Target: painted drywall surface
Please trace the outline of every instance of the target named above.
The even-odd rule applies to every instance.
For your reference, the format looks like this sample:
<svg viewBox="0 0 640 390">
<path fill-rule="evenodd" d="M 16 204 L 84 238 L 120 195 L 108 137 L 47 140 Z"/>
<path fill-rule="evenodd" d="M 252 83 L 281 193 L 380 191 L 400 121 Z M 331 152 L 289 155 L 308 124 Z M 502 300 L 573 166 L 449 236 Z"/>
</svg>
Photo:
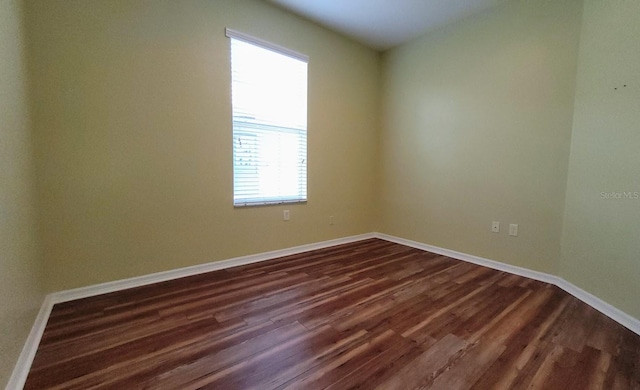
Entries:
<svg viewBox="0 0 640 390">
<path fill-rule="evenodd" d="M 374 179 L 370 169 L 375 160 L 379 67 L 378 53 L 261 1 L 238 0 L 149 2 L 132 0 L 54 0 L 27 2 L 27 25 L 33 94 L 33 110 L 43 249 L 49 291 L 55 291 L 372 231 Z M 226 26 L 309 55 L 308 162 L 308 203 L 303 205 L 239 208 L 232 207 L 232 156 L 229 41 L 225 36 Z M 283 222 L 282 210 L 291 210 L 291 221 Z"/>
<path fill-rule="evenodd" d="M 33 189 L 34 181 L 26 92 L 27 88 L 21 22 L 20 2 L 16 0 L 0 0 L 0 388 L 4 388 L 9 378 L 44 297 L 40 284 L 39 274 L 40 266 L 38 258 Z"/>
<path fill-rule="evenodd" d="M 562 247 L 561 276 L 571 282 L 635 317 L 640 319 L 640 174 L 640 66 L 640 2 L 620 0 L 603 1 L 587 0 L 585 4 L 579 54 L 574 123 L 571 146 Z"/>
<path fill-rule="evenodd" d="M 427 35 L 384 54 L 382 69 L 382 103 L 384 108 L 381 132 L 381 167 L 378 204 L 381 232 L 549 273 L 556 273 L 560 255 L 560 245 L 571 131 L 577 55 L 582 1 L 525 1 L 515 0 Z M 510 237 L 507 232 L 510 223 L 519 224 L 519 237 Z M 490 231 L 492 221 L 501 221 L 501 231 L 497 234 Z"/>
</svg>

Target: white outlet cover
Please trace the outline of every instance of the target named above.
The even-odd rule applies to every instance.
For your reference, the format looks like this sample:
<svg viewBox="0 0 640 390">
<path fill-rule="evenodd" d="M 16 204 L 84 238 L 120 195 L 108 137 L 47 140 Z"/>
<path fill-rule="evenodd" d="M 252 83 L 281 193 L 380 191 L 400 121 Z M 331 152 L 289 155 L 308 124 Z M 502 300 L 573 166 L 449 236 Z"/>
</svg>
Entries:
<svg viewBox="0 0 640 390">
<path fill-rule="evenodd" d="M 513 236 L 517 236 L 518 234 L 518 224 L 510 224 L 509 227 L 509 235 Z"/>
</svg>

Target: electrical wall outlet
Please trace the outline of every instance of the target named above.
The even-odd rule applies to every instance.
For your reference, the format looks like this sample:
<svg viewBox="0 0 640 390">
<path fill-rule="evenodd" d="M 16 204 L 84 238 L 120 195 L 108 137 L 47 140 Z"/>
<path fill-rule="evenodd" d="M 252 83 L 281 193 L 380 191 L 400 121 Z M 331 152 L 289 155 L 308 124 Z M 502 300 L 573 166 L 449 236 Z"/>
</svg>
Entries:
<svg viewBox="0 0 640 390">
<path fill-rule="evenodd" d="M 334 216 L 329 216 L 329 225 L 334 225 Z"/>
<path fill-rule="evenodd" d="M 510 224 L 509 227 L 509 235 L 512 236 L 517 236 L 518 234 L 518 224 Z"/>
<path fill-rule="evenodd" d="M 290 210 L 284 210 L 283 213 L 283 220 L 285 221 L 289 221 L 290 219 Z"/>
<path fill-rule="evenodd" d="M 499 233 L 499 232 L 500 226 L 499 228 L 500 223 L 497 221 L 493 221 L 492 224 L 491 231 L 495 233 Z"/>
</svg>

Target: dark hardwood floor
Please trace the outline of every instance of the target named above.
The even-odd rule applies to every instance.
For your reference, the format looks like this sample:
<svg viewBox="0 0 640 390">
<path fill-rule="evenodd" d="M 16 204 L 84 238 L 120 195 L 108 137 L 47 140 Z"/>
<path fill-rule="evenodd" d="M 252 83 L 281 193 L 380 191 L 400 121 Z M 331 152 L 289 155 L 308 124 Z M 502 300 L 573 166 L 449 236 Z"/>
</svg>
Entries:
<svg viewBox="0 0 640 390">
<path fill-rule="evenodd" d="M 26 389 L 78 389 L 101 388 L 124 389 L 357 389 L 640 389 L 640 337 L 554 286 L 381 240 L 372 239 L 254 264 L 55 305 L 26 383 Z"/>
</svg>

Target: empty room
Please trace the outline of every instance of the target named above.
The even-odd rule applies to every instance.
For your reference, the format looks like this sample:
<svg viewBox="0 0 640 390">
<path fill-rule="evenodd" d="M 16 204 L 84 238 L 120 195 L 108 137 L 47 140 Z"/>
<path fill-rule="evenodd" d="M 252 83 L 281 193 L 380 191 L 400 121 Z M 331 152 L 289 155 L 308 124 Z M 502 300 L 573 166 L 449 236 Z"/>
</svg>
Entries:
<svg viewBox="0 0 640 390">
<path fill-rule="evenodd" d="M 0 386 L 9 389 L 640 389 L 640 0 L 0 0 Z"/>
</svg>

